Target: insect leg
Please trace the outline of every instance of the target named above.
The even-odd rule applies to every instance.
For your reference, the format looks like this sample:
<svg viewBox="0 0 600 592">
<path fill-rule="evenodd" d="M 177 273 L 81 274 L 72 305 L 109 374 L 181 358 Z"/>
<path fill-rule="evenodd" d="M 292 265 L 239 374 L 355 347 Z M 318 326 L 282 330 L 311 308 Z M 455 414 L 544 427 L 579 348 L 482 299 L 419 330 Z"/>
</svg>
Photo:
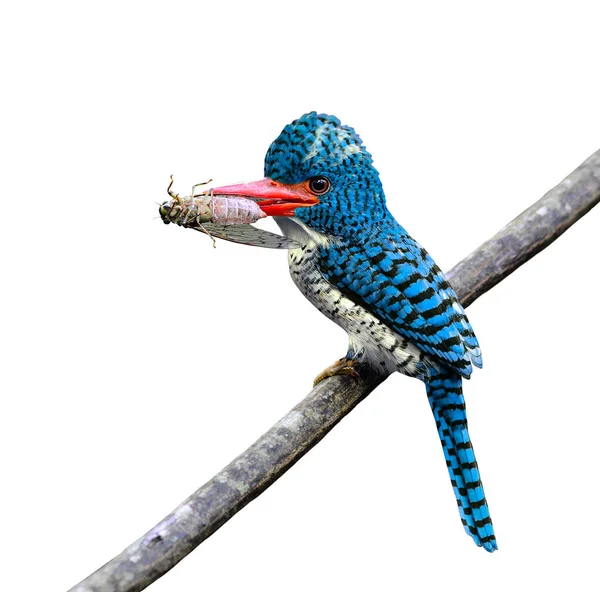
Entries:
<svg viewBox="0 0 600 592">
<path fill-rule="evenodd" d="M 168 195 L 174 199 L 178 199 L 179 196 L 171 191 L 171 188 L 174 182 L 174 180 L 173 175 L 170 175 L 170 182 L 167 188 L 167 191 Z"/>
<path fill-rule="evenodd" d="M 206 185 L 212 182 L 212 179 L 209 179 L 209 180 L 205 182 L 201 182 L 196 184 L 192 186 L 191 197 L 196 197 L 195 191 L 196 187 Z"/>
<path fill-rule="evenodd" d="M 213 244 L 213 248 L 216 248 L 216 241 L 212 234 L 204 227 L 200 224 L 199 224 L 197 228 L 199 230 L 208 235 L 211 239 Z"/>
</svg>

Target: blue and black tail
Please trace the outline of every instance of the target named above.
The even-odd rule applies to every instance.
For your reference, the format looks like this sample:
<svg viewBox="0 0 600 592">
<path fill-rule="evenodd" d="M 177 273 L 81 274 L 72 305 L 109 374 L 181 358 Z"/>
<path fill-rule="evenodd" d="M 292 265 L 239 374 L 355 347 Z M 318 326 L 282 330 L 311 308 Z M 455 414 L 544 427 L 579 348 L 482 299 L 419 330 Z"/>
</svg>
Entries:
<svg viewBox="0 0 600 592">
<path fill-rule="evenodd" d="M 496 550 L 497 546 L 492 523 L 473 449 L 468 432 L 464 398 L 462 392 L 462 379 L 455 371 L 445 369 L 432 369 L 426 382 L 428 397 L 434 416 L 444 452 L 452 484 L 457 501 L 461 518 L 466 531 L 474 540 L 478 546 L 482 546 L 489 552 Z"/>
</svg>

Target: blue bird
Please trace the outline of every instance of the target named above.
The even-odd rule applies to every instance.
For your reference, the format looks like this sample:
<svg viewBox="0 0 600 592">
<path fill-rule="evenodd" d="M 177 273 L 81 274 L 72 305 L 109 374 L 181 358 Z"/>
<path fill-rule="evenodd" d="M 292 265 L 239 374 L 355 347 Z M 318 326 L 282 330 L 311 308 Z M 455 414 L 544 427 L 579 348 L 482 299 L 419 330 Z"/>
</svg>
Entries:
<svg viewBox="0 0 600 592">
<path fill-rule="evenodd" d="M 320 374 L 315 382 L 336 374 L 357 375 L 356 365 L 359 361 L 387 373 L 395 370 L 423 381 L 435 420 L 463 525 L 476 544 L 491 552 L 498 548 L 468 429 L 461 379 L 470 377 L 473 366 L 482 366 L 480 347 L 465 313 L 454 291 L 428 253 L 408 234 L 387 209 L 384 192 L 370 154 L 353 128 L 341 124 L 337 117 L 311 112 L 288 124 L 267 151 L 265 162 L 265 179 L 258 182 L 215 188 L 214 194 L 246 196 L 257 200 L 262 210 L 275 218 L 283 233 L 300 246 L 289 250 L 289 266 L 293 281 L 309 301 L 348 333 L 349 343 L 347 355 Z"/>
</svg>

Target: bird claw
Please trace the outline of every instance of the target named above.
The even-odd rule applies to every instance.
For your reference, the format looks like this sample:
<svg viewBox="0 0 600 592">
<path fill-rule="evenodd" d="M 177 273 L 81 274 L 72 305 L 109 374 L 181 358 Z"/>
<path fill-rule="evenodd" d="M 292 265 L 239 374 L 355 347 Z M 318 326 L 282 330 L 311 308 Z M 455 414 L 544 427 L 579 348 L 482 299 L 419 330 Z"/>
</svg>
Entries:
<svg viewBox="0 0 600 592">
<path fill-rule="evenodd" d="M 360 380 L 360 375 L 354 367 L 356 363 L 356 360 L 350 360 L 344 357 L 334 363 L 319 374 L 314 380 L 313 387 L 316 386 L 325 379 L 337 375 L 348 375 L 357 380 Z"/>
</svg>

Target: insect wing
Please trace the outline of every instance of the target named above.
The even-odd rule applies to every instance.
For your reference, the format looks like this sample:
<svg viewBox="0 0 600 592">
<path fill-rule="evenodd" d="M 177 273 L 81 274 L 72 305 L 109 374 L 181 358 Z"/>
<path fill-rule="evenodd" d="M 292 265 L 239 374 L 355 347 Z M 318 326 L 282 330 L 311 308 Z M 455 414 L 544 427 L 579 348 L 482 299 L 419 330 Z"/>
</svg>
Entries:
<svg viewBox="0 0 600 592">
<path fill-rule="evenodd" d="M 287 249 L 297 248 L 301 246 L 297 241 L 265 230 L 259 229 L 247 224 L 222 226 L 210 223 L 206 223 L 201 226 L 214 237 L 236 243 L 266 248 Z M 193 229 L 201 231 L 198 227 Z"/>
</svg>

